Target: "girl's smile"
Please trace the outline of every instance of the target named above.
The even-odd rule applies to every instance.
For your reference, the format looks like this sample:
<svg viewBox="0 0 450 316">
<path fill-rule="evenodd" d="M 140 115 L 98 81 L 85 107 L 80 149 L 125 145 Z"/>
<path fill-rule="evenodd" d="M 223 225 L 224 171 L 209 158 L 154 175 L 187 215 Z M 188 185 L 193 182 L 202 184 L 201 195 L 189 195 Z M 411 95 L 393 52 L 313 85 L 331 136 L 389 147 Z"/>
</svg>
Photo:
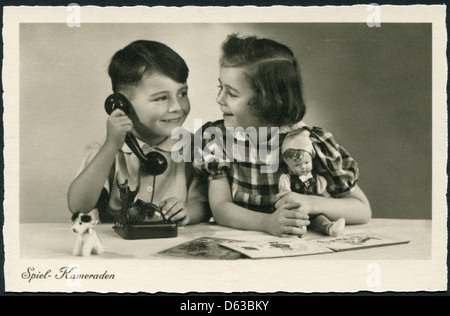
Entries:
<svg viewBox="0 0 450 316">
<path fill-rule="evenodd" d="M 255 114 L 250 104 L 255 95 L 255 92 L 252 87 L 245 72 L 245 68 L 231 67 L 221 67 L 219 73 L 219 86 L 220 90 L 217 97 L 217 101 L 223 114 L 226 127 L 242 127 L 245 129 L 249 127 L 253 127 L 258 128 L 263 124 Z"/>
</svg>

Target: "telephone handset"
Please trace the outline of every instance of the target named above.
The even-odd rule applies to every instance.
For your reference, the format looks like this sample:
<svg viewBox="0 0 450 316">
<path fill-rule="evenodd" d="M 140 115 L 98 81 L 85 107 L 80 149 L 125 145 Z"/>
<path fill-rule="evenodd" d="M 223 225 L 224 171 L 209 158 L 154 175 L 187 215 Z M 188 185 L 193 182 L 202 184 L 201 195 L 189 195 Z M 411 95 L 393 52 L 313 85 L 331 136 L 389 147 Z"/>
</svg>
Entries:
<svg viewBox="0 0 450 316">
<path fill-rule="evenodd" d="M 141 162 L 143 167 L 151 174 L 155 176 L 163 173 L 167 168 L 168 164 L 166 158 L 160 153 L 154 151 L 149 153 L 145 155 L 140 147 L 136 138 L 132 133 L 128 133 L 125 139 L 126 144 L 139 159 Z M 125 96 L 119 93 L 109 95 L 105 101 L 105 110 L 109 116 L 114 110 L 118 108 L 122 110 L 129 117 L 133 108 L 131 104 Z"/>
<path fill-rule="evenodd" d="M 114 231 L 125 239 L 139 239 L 156 238 L 177 237 L 177 223 L 164 218 L 159 207 L 153 204 L 153 195 L 156 189 L 153 189 L 152 197 L 150 203 L 140 200 L 134 201 L 138 190 L 131 192 L 126 179 L 124 183 L 118 182 L 119 191 L 122 202 L 121 210 L 115 219 Z M 134 135 L 130 131 L 125 138 L 125 141 L 128 146 L 141 162 L 141 167 L 154 176 L 153 179 L 153 188 L 155 188 L 155 182 L 156 176 L 161 174 L 168 168 L 168 162 L 161 153 L 153 151 L 145 155 Z M 120 109 L 128 116 L 133 119 L 135 115 L 134 110 L 130 102 L 121 94 L 112 94 L 105 100 L 105 109 L 109 116 L 115 109 Z"/>
</svg>

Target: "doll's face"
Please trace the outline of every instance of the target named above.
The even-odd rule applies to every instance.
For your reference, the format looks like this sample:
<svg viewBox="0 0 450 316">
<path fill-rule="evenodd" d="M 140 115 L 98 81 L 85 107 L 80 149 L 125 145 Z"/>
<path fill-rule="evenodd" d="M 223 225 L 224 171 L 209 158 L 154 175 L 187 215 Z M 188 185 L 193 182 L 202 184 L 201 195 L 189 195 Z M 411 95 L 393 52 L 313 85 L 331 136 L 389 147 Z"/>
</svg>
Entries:
<svg viewBox="0 0 450 316">
<path fill-rule="evenodd" d="M 289 158 L 285 158 L 285 161 L 291 173 L 298 176 L 305 175 L 309 174 L 312 170 L 312 159 L 311 155 L 307 152 L 304 152 L 304 154 L 302 158 L 296 159 Z"/>
</svg>

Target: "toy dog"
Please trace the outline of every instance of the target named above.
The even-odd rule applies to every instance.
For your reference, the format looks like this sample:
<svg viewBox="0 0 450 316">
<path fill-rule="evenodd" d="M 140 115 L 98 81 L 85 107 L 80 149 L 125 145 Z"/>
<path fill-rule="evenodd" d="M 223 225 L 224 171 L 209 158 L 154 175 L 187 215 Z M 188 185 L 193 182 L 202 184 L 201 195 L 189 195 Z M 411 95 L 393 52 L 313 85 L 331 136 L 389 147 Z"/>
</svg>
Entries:
<svg viewBox="0 0 450 316">
<path fill-rule="evenodd" d="M 89 256 L 92 254 L 101 254 L 103 251 L 103 245 L 95 230 L 94 231 L 94 227 L 98 222 L 98 220 L 93 220 L 92 216 L 88 214 L 83 214 L 78 212 L 73 214 L 72 219 L 73 224 L 71 227 L 74 233 L 78 234 L 78 237 L 75 246 L 73 250 L 73 255 L 78 256 Z"/>
</svg>

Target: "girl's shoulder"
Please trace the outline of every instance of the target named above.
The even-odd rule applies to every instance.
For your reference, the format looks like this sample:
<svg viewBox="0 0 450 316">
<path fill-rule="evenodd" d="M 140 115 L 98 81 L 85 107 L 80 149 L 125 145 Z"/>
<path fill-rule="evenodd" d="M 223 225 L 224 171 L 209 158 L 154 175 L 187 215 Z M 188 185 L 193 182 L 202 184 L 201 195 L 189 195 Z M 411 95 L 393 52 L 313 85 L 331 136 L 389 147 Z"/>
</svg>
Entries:
<svg viewBox="0 0 450 316">
<path fill-rule="evenodd" d="M 310 136 L 311 138 L 321 142 L 329 140 L 334 140 L 334 137 L 332 133 L 320 127 L 316 126 L 311 126 L 313 127 L 306 127 L 310 132 Z"/>
<path fill-rule="evenodd" d="M 333 138 L 333 134 L 320 127 L 316 126 L 311 126 L 306 124 L 302 121 L 300 121 L 290 126 L 282 126 L 280 129 L 280 134 L 283 134 L 288 135 L 293 133 L 297 133 L 305 130 L 310 132 L 310 138 L 323 139 Z"/>
<path fill-rule="evenodd" d="M 213 127 L 218 128 L 223 131 L 225 131 L 226 130 L 224 121 L 222 118 L 221 120 L 211 121 L 208 122 L 204 124 L 201 128 L 201 129 L 203 132 L 208 128 Z"/>
<path fill-rule="evenodd" d="M 205 133 L 207 134 L 209 133 L 218 134 L 215 132 L 220 131 L 224 136 L 226 132 L 226 129 L 223 118 L 222 120 L 213 121 L 213 122 L 210 121 L 202 125 L 202 127 L 195 131 L 194 135 L 194 139 L 199 140 L 201 140 L 201 142 L 209 141 L 211 140 L 209 136 L 205 138 Z"/>
<path fill-rule="evenodd" d="M 335 157 L 342 149 L 339 143 L 335 140 L 334 135 L 330 132 L 326 130 L 321 127 L 315 126 L 309 126 L 301 122 L 297 128 L 309 131 L 310 134 L 309 137 L 313 144 L 314 148 L 317 152 L 321 152 L 322 156 L 330 156 Z"/>
</svg>

